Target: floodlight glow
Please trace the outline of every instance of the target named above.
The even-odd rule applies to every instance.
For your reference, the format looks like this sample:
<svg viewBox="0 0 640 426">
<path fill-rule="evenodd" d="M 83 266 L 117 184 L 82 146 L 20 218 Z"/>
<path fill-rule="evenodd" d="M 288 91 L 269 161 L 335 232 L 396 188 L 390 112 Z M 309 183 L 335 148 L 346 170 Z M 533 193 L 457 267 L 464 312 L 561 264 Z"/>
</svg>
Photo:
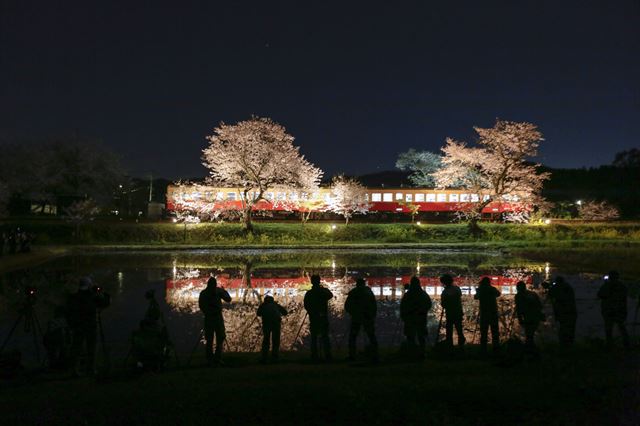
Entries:
<svg viewBox="0 0 640 426">
<path fill-rule="evenodd" d="M 546 219 L 545 218 L 544 223 L 547 225 L 551 224 L 551 220 L 550 219 Z"/>
<path fill-rule="evenodd" d="M 579 207 L 580 206 L 582 205 L 582 200 L 577 200 L 576 203 Z"/>
<path fill-rule="evenodd" d="M 336 225 L 334 223 L 332 226 L 331 224 L 331 229 L 334 230 L 336 229 Z"/>
<path fill-rule="evenodd" d="M 415 223 L 419 226 L 422 224 L 420 223 L 422 222 L 418 221 Z"/>
</svg>

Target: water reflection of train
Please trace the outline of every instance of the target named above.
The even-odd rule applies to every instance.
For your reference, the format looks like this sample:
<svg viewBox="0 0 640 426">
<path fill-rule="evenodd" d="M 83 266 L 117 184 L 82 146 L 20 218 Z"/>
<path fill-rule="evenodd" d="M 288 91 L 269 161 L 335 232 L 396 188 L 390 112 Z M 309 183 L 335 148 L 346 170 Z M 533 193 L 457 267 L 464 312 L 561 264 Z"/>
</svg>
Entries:
<svg viewBox="0 0 640 426">
<path fill-rule="evenodd" d="M 263 296 L 269 294 L 276 296 L 295 297 L 302 294 L 310 288 L 309 276 L 289 274 L 284 271 L 276 276 L 272 271 L 264 276 L 253 276 L 248 280 L 244 275 L 222 274 L 216 275 L 219 285 L 225 288 L 233 299 L 238 299 L 250 294 Z M 524 280 L 529 286 L 532 282 L 532 275 L 514 277 L 508 276 L 484 274 L 473 276 L 454 276 L 454 283 L 461 288 L 463 295 L 473 295 L 480 279 L 485 276 L 490 278 L 493 285 L 499 288 L 503 295 L 515 294 L 517 281 Z M 368 284 L 377 298 L 393 299 L 401 297 L 404 285 L 409 284 L 412 274 L 403 274 L 399 275 L 371 275 L 366 278 Z M 165 280 L 167 301 L 171 302 L 174 297 L 184 298 L 193 300 L 197 299 L 199 293 L 206 285 L 208 276 L 199 277 L 172 278 Z M 438 276 L 419 276 L 421 285 L 430 296 L 439 296 L 443 289 Z M 337 285 L 348 289 L 354 285 L 356 276 L 348 274 L 340 277 L 323 276 L 322 283 L 333 289 Z"/>
</svg>

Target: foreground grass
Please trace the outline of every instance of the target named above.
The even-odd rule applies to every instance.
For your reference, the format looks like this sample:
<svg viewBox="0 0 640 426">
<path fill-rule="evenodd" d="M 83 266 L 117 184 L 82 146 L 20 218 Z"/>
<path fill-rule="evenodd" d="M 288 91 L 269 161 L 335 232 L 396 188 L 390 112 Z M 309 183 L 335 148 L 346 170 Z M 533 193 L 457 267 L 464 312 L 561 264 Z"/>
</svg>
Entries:
<svg viewBox="0 0 640 426">
<path fill-rule="evenodd" d="M 608 354 L 593 348 L 581 348 L 575 352 L 561 356 L 553 351 L 547 351 L 540 362 L 525 363 L 511 367 L 500 367 L 467 354 L 467 359 L 441 360 L 430 359 L 422 363 L 401 363 L 388 354 L 380 365 L 352 365 L 340 362 L 327 365 L 311 365 L 291 354 L 284 354 L 288 362 L 270 366 L 256 366 L 256 354 L 228 354 L 226 368 L 192 368 L 134 377 L 124 375 L 97 382 L 93 379 L 70 379 L 9 386 L 5 384 L 0 392 L 0 408 L 3 413 L 3 424 L 253 424 L 261 423 L 276 424 L 617 424 L 637 420 L 638 394 L 637 352 Z"/>
<path fill-rule="evenodd" d="M 356 223 L 346 226 L 342 224 L 314 223 L 302 224 L 293 222 L 281 223 L 260 222 L 255 224 L 255 232 L 246 235 L 237 223 L 210 223 L 185 226 L 181 224 L 165 223 L 145 224 L 97 222 L 83 225 L 79 234 L 75 236 L 75 226 L 64 222 L 42 222 L 34 221 L 21 225 L 37 235 L 37 243 L 43 245 L 76 245 L 159 246 L 224 247 L 245 246 L 266 247 L 270 246 L 385 245 L 489 244 L 514 245 L 530 244 L 537 245 L 601 243 L 616 243 L 627 244 L 640 243 L 640 223 L 590 223 L 535 225 L 523 225 L 482 223 L 482 236 L 471 235 L 466 224 L 366 224 Z"/>
</svg>

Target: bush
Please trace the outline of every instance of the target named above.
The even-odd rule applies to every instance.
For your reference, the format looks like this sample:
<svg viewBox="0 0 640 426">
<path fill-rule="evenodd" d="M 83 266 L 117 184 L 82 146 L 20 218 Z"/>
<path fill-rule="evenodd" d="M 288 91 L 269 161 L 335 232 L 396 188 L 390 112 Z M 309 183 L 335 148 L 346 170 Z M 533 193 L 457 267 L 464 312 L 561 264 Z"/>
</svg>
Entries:
<svg viewBox="0 0 640 426">
<path fill-rule="evenodd" d="M 347 226 L 340 224 L 333 229 L 330 223 L 256 223 L 254 234 L 246 234 L 237 223 L 206 223 L 187 225 L 186 230 L 184 224 L 163 223 L 143 224 L 111 222 L 93 222 L 82 225 L 79 237 L 75 236 L 75 225 L 62 221 L 34 221 L 17 223 L 5 222 L 5 226 L 19 226 L 36 235 L 36 244 L 52 244 L 61 245 L 74 244 L 133 245 L 137 244 L 178 245 L 182 244 L 207 245 L 310 245 L 376 243 L 424 243 L 495 242 L 526 242 L 532 244 L 547 244 L 564 241 L 640 241 L 640 223 L 588 223 L 532 225 L 483 223 L 480 227 L 486 232 L 480 237 L 471 236 L 467 224 L 416 225 L 410 224 L 351 224 Z"/>
</svg>

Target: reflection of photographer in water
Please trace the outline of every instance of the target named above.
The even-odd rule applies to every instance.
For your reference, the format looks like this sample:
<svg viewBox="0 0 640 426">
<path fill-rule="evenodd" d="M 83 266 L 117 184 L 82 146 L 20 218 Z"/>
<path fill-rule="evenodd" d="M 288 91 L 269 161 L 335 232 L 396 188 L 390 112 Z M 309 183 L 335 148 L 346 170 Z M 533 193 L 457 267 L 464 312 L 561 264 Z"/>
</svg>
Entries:
<svg viewBox="0 0 640 426">
<path fill-rule="evenodd" d="M 80 279 L 78 292 L 71 295 L 68 300 L 67 311 L 67 319 L 72 332 L 72 362 L 77 366 L 79 356 L 84 346 L 86 345 L 88 369 L 93 369 L 94 365 L 97 333 L 97 312 L 101 309 L 108 307 L 110 303 L 110 296 L 102 290 L 102 288 L 93 284 L 90 278 L 84 277 Z"/>
</svg>

